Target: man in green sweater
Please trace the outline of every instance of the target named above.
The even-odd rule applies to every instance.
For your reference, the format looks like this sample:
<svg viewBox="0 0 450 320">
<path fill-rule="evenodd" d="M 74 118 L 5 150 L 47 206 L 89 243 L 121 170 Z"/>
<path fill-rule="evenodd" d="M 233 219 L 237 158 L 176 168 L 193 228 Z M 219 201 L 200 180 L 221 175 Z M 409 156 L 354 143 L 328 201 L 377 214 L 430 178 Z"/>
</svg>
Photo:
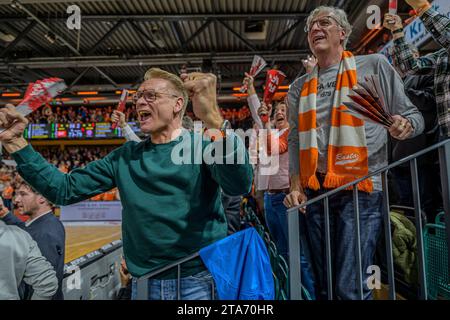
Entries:
<svg viewBox="0 0 450 320">
<path fill-rule="evenodd" d="M 225 130 L 227 122 L 222 119 L 217 105 L 216 92 L 216 78 L 213 74 L 194 73 L 182 75 L 183 80 L 177 76 L 153 67 L 146 74 L 143 82 L 134 97 L 141 129 L 149 138 L 141 142 L 128 142 L 113 151 L 104 158 L 90 163 L 84 169 L 75 169 L 66 175 L 48 162 L 28 144 L 22 135 L 28 121 L 11 106 L 0 110 L 0 127 L 8 128 L 0 134 L 0 140 L 17 163 L 17 168 L 22 177 L 39 192 L 52 202 L 59 205 L 69 205 L 86 199 L 116 187 L 118 187 L 123 208 L 122 233 L 125 259 L 130 273 L 135 277 L 139 277 L 185 257 L 214 242 L 225 237 L 227 233 L 227 225 L 220 199 L 220 187 L 229 195 L 247 194 L 251 189 L 252 169 L 242 140 L 233 133 Z M 182 265 L 181 299 L 211 299 L 212 277 L 198 257 Z M 222 133 L 213 142 L 194 138 L 194 134 L 182 129 L 182 119 L 189 97 L 192 102 L 194 112 L 210 132 L 216 131 Z M 158 276 L 149 283 L 149 299 L 177 299 L 176 274 L 175 270 Z M 211 152 L 217 161 L 186 161 L 181 164 L 173 159 L 180 142 L 184 145 L 182 152 L 190 158 Z M 244 162 L 236 160 L 238 154 L 244 155 Z"/>
</svg>

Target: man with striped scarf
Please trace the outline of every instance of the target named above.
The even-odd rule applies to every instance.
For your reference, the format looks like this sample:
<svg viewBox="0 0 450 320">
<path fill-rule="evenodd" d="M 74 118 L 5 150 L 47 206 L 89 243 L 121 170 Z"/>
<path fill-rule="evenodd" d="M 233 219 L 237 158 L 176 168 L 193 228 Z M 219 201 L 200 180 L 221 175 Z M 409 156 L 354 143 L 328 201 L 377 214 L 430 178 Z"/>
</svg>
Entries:
<svg viewBox="0 0 450 320">
<path fill-rule="evenodd" d="M 317 59 L 317 65 L 311 72 L 295 80 L 290 87 L 288 95 L 290 131 L 289 139 L 290 171 L 291 184 L 290 191 L 284 202 L 287 207 L 292 207 L 353 181 L 387 165 L 387 134 L 400 141 L 422 133 L 424 125 L 422 116 L 405 94 L 402 80 L 383 55 L 355 56 L 345 49 L 351 30 L 345 11 L 337 8 L 321 6 L 312 11 L 307 20 L 305 29 L 311 51 Z M 340 299 L 359 299 L 357 287 L 356 244 L 352 190 L 345 190 L 329 198 L 332 265 L 333 297 Z M 361 239 L 363 294 L 363 299 L 371 299 L 371 294 L 366 281 L 371 274 L 366 274 L 367 268 L 372 265 L 376 244 L 381 230 L 382 214 L 382 199 L 381 176 L 376 176 L 358 183 Z M 349 101 L 347 95 L 356 83 L 364 81 L 365 75 L 378 75 L 386 103 L 394 119 L 393 125 L 387 130 L 377 124 L 366 122 L 347 113 L 340 112 L 344 101 Z M 306 224 L 319 298 L 327 298 L 324 212 L 323 201 L 319 201 L 302 210 L 306 215 Z"/>
</svg>

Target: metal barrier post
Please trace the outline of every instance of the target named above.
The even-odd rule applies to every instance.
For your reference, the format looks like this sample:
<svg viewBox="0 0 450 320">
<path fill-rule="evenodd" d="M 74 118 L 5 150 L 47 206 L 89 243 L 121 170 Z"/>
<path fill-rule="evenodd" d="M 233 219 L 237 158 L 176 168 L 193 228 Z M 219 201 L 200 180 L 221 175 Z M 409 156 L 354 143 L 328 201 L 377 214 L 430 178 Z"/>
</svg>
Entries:
<svg viewBox="0 0 450 320">
<path fill-rule="evenodd" d="M 301 299 L 301 292 L 298 284 L 301 279 L 299 258 L 300 250 L 298 209 L 312 204 L 325 198 L 331 197 L 339 192 L 353 187 L 353 197 L 355 208 L 354 212 L 355 224 L 355 231 L 357 246 L 357 262 L 359 269 L 357 273 L 358 281 L 358 289 L 361 299 L 363 298 L 361 256 L 360 219 L 358 203 L 358 190 L 355 188 L 358 183 L 378 174 L 383 174 L 383 191 L 385 196 L 383 206 L 387 213 L 384 219 L 386 241 L 389 284 L 389 297 L 394 300 L 396 295 L 392 253 L 392 239 L 390 233 L 389 201 L 386 174 L 387 170 L 398 166 L 404 163 L 410 162 L 412 177 L 415 209 L 416 227 L 419 256 L 419 273 L 421 277 L 421 298 L 427 299 L 426 276 L 424 262 L 424 248 L 422 234 L 422 226 L 417 168 L 417 163 L 416 158 L 439 148 L 441 171 L 441 175 L 447 231 L 448 244 L 450 248 L 450 140 L 446 140 L 433 145 L 377 170 L 364 177 L 358 179 L 309 200 L 303 204 L 288 210 L 288 228 L 289 254 L 297 260 L 290 260 L 290 290 L 292 299 Z M 329 204 L 325 202 L 324 206 L 328 208 Z M 332 277 L 327 273 L 327 278 Z M 329 222 L 329 217 L 325 219 Z M 449 262 L 450 260 L 450 250 L 449 252 Z"/>
<path fill-rule="evenodd" d="M 177 300 L 181 300 L 181 265 L 180 263 L 177 267 Z"/>
<path fill-rule="evenodd" d="M 388 186 L 387 175 L 388 171 L 384 171 L 382 175 L 383 197 L 383 209 L 385 214 L 383 218 L 384 222 L 384 227 L 386 247 L 387 265 L 388 276 L 389 288 L 389 298 L 392 300 L 396 300 L 395 280 L 394 275 L 393 255 L 392 246 L 392 240 L 390 218 L 390 212 L 389 201 Z"/>
<path fill-rule="evenodd" d="M 299 232 L 300 234 L 299 219 L 299 212 L 298 208 L 294 208 L 287 211 L 288 233 L 289 264 L 289 277 L 290 299 L 293 300 L 302 300 L 301 287 L 300 251 L 301 250 Z"/>
<path fill-rule="evenodd" d="M 360 297 L 360 300 L 363 300 L 363 287 L 362 268 L 361 249 L 360 226 L 360 219 L 359 208 L 358 189 L 356 183 L 353 187 L 353 194 L 354 216 L 355 229 L 356 243 L 356 252 L 357 274 L 356 272 L 357 280 L 357 287 L 358 293 Z"/>
<path fill-rule="evenodd" d="M 422 222 L 419 183 L 417 165 L 417 158 L 415 158 L 410 161 L 410 168 L 411 172 L 413 196 L 415 213 L 416 231 L 417 244 L 418 254 L 419 272 L 420 290 L 420 298 L 426 300 L 427 298 L 427 287 L 425 269 L 424 247 L 423 243 Z"/>
<path fill-rule="evenodd" d="M 445 220 L 447 239 L 448 257 L 448 261 L 450 261 L 450 140 L 446 140 L 448 141 L 443 146 L 439 147 L 439 154 L 440 170 L 443 202 L 445 215 Z M 450 283 L 450 279 L 446 280 Z M 449 272 L 450 275 L 450 269 Z"/>
<path fill-rule="evenodd" d="M 329 198 L 325 196 L 324 201 L 325 226 L 325 241 L 327 272 L 327 292 L 328 298 L 329 300 L 333 300 L 333 295 L 332 272 L 332 266 L 331 245 L 330 228 L 329 205 Z"/>
</svg>

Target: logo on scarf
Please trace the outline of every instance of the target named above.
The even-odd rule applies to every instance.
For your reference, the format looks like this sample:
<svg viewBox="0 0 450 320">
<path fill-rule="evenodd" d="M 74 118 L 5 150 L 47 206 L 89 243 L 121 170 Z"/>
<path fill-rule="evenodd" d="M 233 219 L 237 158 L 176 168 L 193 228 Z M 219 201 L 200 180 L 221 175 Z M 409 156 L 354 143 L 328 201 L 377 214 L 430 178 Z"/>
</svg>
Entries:
<svg viewBox="0 0 450 320">
<path fill-rule="evenodd" d="M 359 155 L 356 153 L 345 154 L 343 153 L 338 153 L 336 156 L 336 160 L 335 164 L 338 165 L 346 165 L 346 164 L 358 162 L 359 158 Z"/>
</svg>

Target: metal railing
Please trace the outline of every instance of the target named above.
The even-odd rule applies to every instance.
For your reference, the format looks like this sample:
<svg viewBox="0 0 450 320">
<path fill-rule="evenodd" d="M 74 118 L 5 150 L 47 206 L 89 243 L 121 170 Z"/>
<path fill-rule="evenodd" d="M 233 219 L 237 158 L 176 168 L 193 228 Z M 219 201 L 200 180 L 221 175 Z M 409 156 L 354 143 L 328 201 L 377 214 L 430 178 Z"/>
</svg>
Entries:
<svg viewBox="0 0 450 320">
<path fill-rule="evenodd" d="M 136 279 L 136 290 L 137 294 L 136 296 L 136 300 L 148 300 L 149 290 L 149 283 L 148 285 L 150 279 L 167 271 L 176 268 L 177 270 L 177 300 L 181 300 L 181 269 L 183 264 L 192 260 L 199 257 L 199 252 L 197 252 L 159 269 L 155 271 L 151 272 Z M 212 298 L 214 301 L 215 295 L 214 281 L 212 281 Z"/>
<path fill-rule="evenodd" d="M 353 186 L 370 177 L 381 174 L 383 194 L 383 219 L 387 261 L 387 269 L 389 289 L 389 299 L 396 300 L 396 295 L 390 219 L 388 184 L 387 174 L 389 170 L 409 161 L 410 167 L 413 196 L 416 231 L 418 262 L 420 292 L 418 298 L 427 300 L 427 287 L 424 252 L 421 212 L 421 204 L 417 163 L 418 157 L 435 150 L 439 149 L 439 157 L 442 191 L 447 239 L 447 247 L 450 248 L 450 138 L 386 166 L 364 177 L 320 195 L 298 206 L 291 208 L 287 211 L 288 217 L 289 274 L 290 300 L 301 300 L 301 282 L 300 259 L 301 250 L 300 231 L 300 209 L 323 200 L 325 228 L 325 253 L 327 270 L 326 274 L 328 299 L 333 300 L 333 281 L 330 229 L 330 215 L 329 198 L 341 191 L 353 187 L 354 229 L 356 240 L 357 289 L 359 298 L 363 300 L 363 281 L 361 253 L 360 215 L 358 201 L 358 189 Z M 450 249 L 449 251 L 449 262 L 450 260 Z"/>
</svg>

